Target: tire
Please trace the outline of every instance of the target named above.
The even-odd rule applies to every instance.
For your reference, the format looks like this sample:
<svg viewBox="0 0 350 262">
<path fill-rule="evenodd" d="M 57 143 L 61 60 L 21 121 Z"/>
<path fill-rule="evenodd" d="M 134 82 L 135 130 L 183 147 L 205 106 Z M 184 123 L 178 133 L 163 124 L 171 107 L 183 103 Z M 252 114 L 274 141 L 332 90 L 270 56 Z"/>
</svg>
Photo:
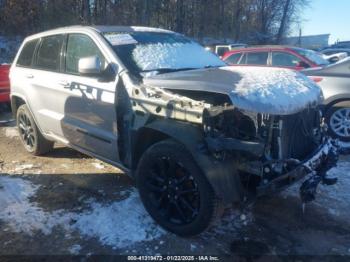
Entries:
<svg viewBox="0 0 350 262">
<path fill-rule="evenodd" d="M 155 144 L 148 149 L 143 155 L 138 166 L 136 176 L 136 180 L 142 201 L 146 209 L 153 219 L 161 226 L 167 230 L 177 235 L 185 237 L 196 235 L 201 233 L 207 229 L 214 221 L 220 211 L 220 203 L 217 198 L 215 193 L 208 181 L 193 159 L 190 153 L 186 150 L 184 146 L 170 139 Z"/>
<path fill-rule="evenodd" d="M 326 122 L 328 126 L 328 130 L 329 134 L 330 135 L 334 138 L 338 138 L 341 141 L 345 142 L 349 142 L 350 140 L 350 109 L 349 107 L 339 106 L 334 105 L 327 111 L 326 116 Z"/>
<path fill-rule="evenodd" d="M 17 126 L 19 133 L 20 138 L 26 150 L 33 155 L 37 156 L 42 155 L 53 149 L 54 143 L 44 138 L 37 126 L 26 104 L 19 106 L 17 113 Z"/>
</svg>

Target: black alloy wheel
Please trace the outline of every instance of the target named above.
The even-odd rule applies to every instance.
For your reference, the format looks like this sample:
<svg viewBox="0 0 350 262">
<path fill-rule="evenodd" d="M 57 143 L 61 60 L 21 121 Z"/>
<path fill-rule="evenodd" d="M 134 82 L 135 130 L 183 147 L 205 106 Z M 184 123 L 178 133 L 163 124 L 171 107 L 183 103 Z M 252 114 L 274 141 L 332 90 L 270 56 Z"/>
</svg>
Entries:
<svg viewBox="0 0 350 262">
<path fill-rule="evenodd" d="M 165 140 L 152 146 L 145 152 L 140 161 L 137 172 L 137 183 L 141 197 L 146 209 L 155 220 L 164 228 L 180 236 L 190 236 L 198 234 L 205 230 L 209 226 L 216 216 L 218 202 L 215 194 L 211 186 L 193 159 L 190 153 L 180 144 L 172 140 Z"/>
</svg>

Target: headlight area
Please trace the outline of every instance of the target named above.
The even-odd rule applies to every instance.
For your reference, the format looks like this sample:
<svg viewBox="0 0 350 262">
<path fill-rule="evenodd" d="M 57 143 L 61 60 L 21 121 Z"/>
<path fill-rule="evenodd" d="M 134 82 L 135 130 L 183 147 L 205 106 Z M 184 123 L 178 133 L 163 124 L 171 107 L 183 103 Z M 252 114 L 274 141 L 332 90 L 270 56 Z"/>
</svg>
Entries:
<svg viewBox="0 0 350 262">
<path fill-rule="evenodd" d="M 317 108 L 309 108 L 294 115 L 278 116 L 246 112 L 231 106 L 219 106 L 204 110 L 203 116 L 205 141 L 208 152 L 218 161 L 231 159 L 235 162 L 236 169 L 243 187 L 249 193 L 258 196 L 279 191 L 308 175 L 316 176 L 316 180 L 322 181 L 332 185 L 334 181 L 327 180 L 326 172 L 336 164 L 338 156 L 338 148 L 335 142 L 327 138 L 322 124 L 322 117 Z M 304 188 L 301 192 L 302 199 L 306 202 L 314 198 L 310 196 L 315 193 L 306 193 L 313 186 L 304 184 Z"/>
</svg>

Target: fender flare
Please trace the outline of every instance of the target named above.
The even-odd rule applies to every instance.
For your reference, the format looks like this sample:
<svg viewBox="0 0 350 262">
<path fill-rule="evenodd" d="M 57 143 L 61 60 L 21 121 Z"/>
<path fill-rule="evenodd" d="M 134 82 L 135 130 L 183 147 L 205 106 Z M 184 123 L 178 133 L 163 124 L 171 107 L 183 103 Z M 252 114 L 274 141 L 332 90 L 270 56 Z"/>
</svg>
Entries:
<svg viewBox="0 0 350 262">
<path fill-rule="evenodd" d="M 200 147 L 204 139 L 202 130 L 197 126 L 189 123 L 165 119 L 157 120 L 145 126 L 145 127 L 162 133 L 184 145 L 191 154 L 197 164 L 209 181 L 218 197 L 226 204 L 234 202 L 240 202 L 243 197 L 243 189 L 237 172 L 235 168 L 235 162 L 231 159 L 224 161 L 217 160 L 208 154 L 201 152 Z"/>
</svg>

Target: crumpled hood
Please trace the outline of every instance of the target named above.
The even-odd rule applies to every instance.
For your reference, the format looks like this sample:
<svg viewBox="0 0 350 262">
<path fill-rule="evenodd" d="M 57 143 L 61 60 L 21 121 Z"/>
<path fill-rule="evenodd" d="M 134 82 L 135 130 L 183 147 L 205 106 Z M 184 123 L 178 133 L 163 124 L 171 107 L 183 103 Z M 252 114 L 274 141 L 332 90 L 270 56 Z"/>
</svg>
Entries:
<svg viewBox="0 0 350 262">
<path fill-rule="evenodd" d="M 214 93 L 219 93 L 228 95 L 235 107 L 252 112 L 279 115 L 287 115 L 296 113 L 303 110 L 307 107 L 312 105 L 319 104 L 323 99 L 322 91 L 314 82 L 304 75 L 292 70 L 275 68 L 245 66 L 239 67 L 227 67 L 192 70 L 157 75 L 152 77 L 144 78 L 144 84 L 151 86 L 174 90 L 181 90 L 204 91 Z"/>
</svg>

